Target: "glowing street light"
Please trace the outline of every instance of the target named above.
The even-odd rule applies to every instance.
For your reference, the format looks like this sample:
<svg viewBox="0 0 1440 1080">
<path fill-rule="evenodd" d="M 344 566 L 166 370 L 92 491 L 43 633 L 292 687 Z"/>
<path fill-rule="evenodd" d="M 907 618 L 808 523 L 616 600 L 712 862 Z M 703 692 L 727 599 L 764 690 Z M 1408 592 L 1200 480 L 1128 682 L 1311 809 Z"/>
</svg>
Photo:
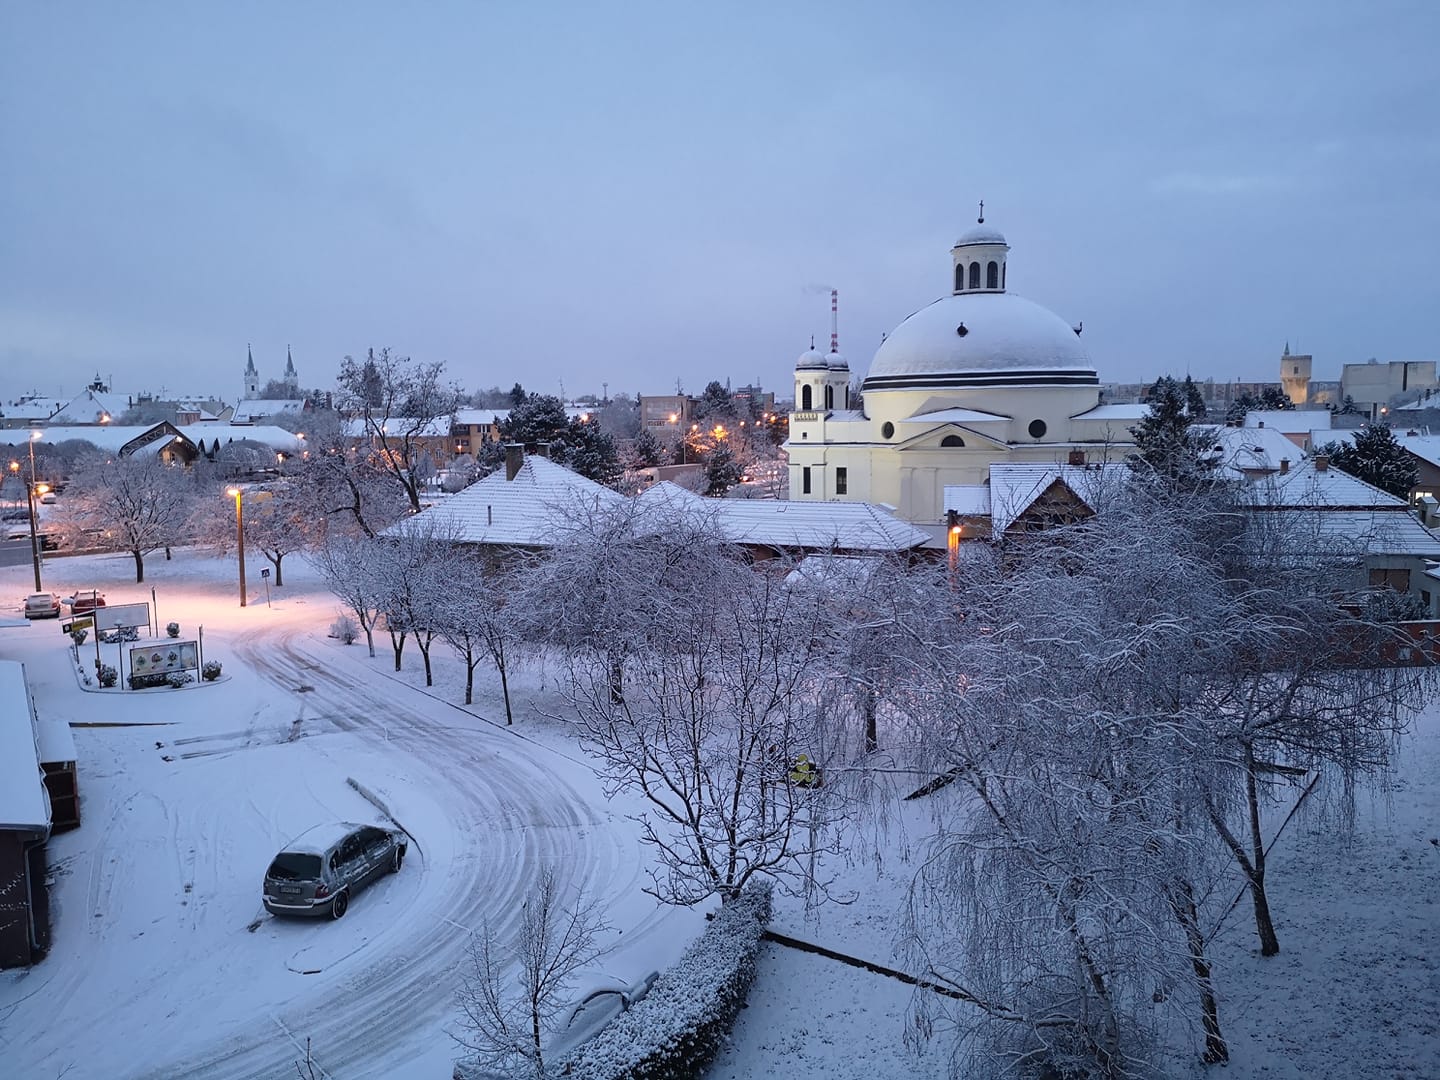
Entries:
<svg viewBox="0 0 1440 1080">
<path fill-rule="evenodd" d="M 243 528 L 242 489 L 237 486 L 227 489 L 227 495 L 233 496 L 235 500 L 238 546 L 240 606 L 245 607 L 247 602 L 246 593 L 245 560 L 244 535 Z"/>
</svg>

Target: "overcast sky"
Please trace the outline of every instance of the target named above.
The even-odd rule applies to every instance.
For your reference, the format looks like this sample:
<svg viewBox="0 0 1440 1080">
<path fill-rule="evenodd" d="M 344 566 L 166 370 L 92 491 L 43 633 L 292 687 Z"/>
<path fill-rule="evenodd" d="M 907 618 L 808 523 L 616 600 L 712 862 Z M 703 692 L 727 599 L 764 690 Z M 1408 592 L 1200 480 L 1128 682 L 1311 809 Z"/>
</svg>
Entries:
<svg viewBox="0 0 1440 1080">
<path fill-rule="evenodd" d="M 1316 355 L 1316 378 L 1334 378 L 1345 361 L 1440 358 L 1440 3 L 1141 4 L 533 3 L 158 4 L 137 3 L 0 4 L 0 393 L 74 394 L 97 371 L 120 389 L 239 395 L 247 342 L 265 379 L 279 376 L 288 342 L 305 386 L 331 386 L 341 356 L 381 344 L 446 366 L 467 389 L 515 383 L 547 392 L 698 392 L 713 377 L 790 392 L 794 357 L 828 332 L 828 287 L 840 289 L 842 349 L 863 374 L 884 332 L 949 288 L 949 245 L 975 221 L 977 199 L 1010 240 L 1009 287 L 1077 323 L 1103 380 L 1135 381 L 1166 373 L 1275 379 L 1282 345 Z"/>
</svg>

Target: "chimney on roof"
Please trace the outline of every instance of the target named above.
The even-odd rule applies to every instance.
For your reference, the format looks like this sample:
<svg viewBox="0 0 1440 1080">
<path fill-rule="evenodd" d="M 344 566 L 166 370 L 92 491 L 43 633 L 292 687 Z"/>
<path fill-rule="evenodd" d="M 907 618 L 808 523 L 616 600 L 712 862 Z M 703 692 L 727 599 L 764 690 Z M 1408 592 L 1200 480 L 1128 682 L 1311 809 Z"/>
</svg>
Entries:
<svg viewBox="0 0 1440 1080">
<path fill-rule="evenodd" d="M 548 442 L 538 442 L 535 447 L 535 455 L 543 458 L 550 459 L 551 455 L 551 444 Z"/>
<path fill-rule="evenodd" d="M 524 448 L 522 444 L 512 443 L 505 446 L 505 465 L 507 482 L 514 480 L 524 461 Z"/>
<path fill-rule="evenodd" d="M 1290 467 L 1290 460 L 1287 456 L 1286 458 L 1281 458 L 1279 464 L 1279 472 L 1281 476 L 1288 474 Z"/>
<path fill-rule="evenodd" d="M 1262 420 L 1257 421 L 1257 427 L 1261 429 L 1265 428 L 1265 422 Z"/>
<path fill-rule="evenodd" d="M 1086 465 L 1086 452 L 1082 449 L 1071 449 L 1068 454 L 1068 464 L 1071 466 L 1080 466 L 1082 467 Z"/>
<path fill-rule="evenodd" d="M 1324 472 L 1328 470 L 1330 460 L 1328 455 L 1321 454 L 1316 456 L 1314 460 L 1314 467 L 1316 472 Z"/>
</svg>

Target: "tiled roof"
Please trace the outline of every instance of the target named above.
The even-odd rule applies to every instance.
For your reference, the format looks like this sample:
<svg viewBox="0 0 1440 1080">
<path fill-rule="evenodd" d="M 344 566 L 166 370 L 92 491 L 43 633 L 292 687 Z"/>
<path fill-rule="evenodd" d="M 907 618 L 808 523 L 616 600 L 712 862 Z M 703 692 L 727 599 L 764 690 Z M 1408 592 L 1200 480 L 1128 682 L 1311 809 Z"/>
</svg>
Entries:
<svg viewBox="0 0 1440 1080">
<path fill-rule="evenodd" d="M 1130 474 L 1129 467 L 1121 462 L 1088 466 L 1036 463 L 997 463 L 990 466 L 990 498 L 993 535 L 998 536 L 1019 517 L 1058 479 L 1093 510 L 1098 509 L 1099 496 L 1106 485 L 1115 485 L 1126 482 Z"/>
<path fill-rule="evenodd" d="M 1248 489 L 1253 505 L 1261 507 L 1286 507 L 1328 509 L 1351 508 L 1404 509 L 1408 505 L 1406 501 L 1332 466 L 1322 471 L 1316 469 L 1313 460 L 1306 460 L 1283 475 L 1276 473 L 1255 482 Z"/>
<path fill-rule="evenodd" d="M 492 545 L 524 547 L 547 547 L 553 545 L 569 523 L 603 509 L 619 507 L 626 501 L 621 495 L 547 459 L 528 456 L 513 479 L 507 481 L 504 467 L 394 528 L 419 519 L 452 531 L 458 540 Z"/>
</svg>

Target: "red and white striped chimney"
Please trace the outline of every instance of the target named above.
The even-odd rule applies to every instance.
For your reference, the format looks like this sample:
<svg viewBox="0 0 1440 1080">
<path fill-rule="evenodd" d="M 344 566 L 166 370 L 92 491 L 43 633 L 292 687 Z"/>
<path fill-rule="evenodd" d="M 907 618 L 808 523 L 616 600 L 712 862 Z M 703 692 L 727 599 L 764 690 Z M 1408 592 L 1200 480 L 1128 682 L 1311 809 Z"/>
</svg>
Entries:
<svg viewBox="0 0 1440 1080">
<path fill-rule="evenodd" d="M 838 289 L 831 289 L 831 335 L 830 350 L 832 354 L 838 353 Z"/>
</svg>

